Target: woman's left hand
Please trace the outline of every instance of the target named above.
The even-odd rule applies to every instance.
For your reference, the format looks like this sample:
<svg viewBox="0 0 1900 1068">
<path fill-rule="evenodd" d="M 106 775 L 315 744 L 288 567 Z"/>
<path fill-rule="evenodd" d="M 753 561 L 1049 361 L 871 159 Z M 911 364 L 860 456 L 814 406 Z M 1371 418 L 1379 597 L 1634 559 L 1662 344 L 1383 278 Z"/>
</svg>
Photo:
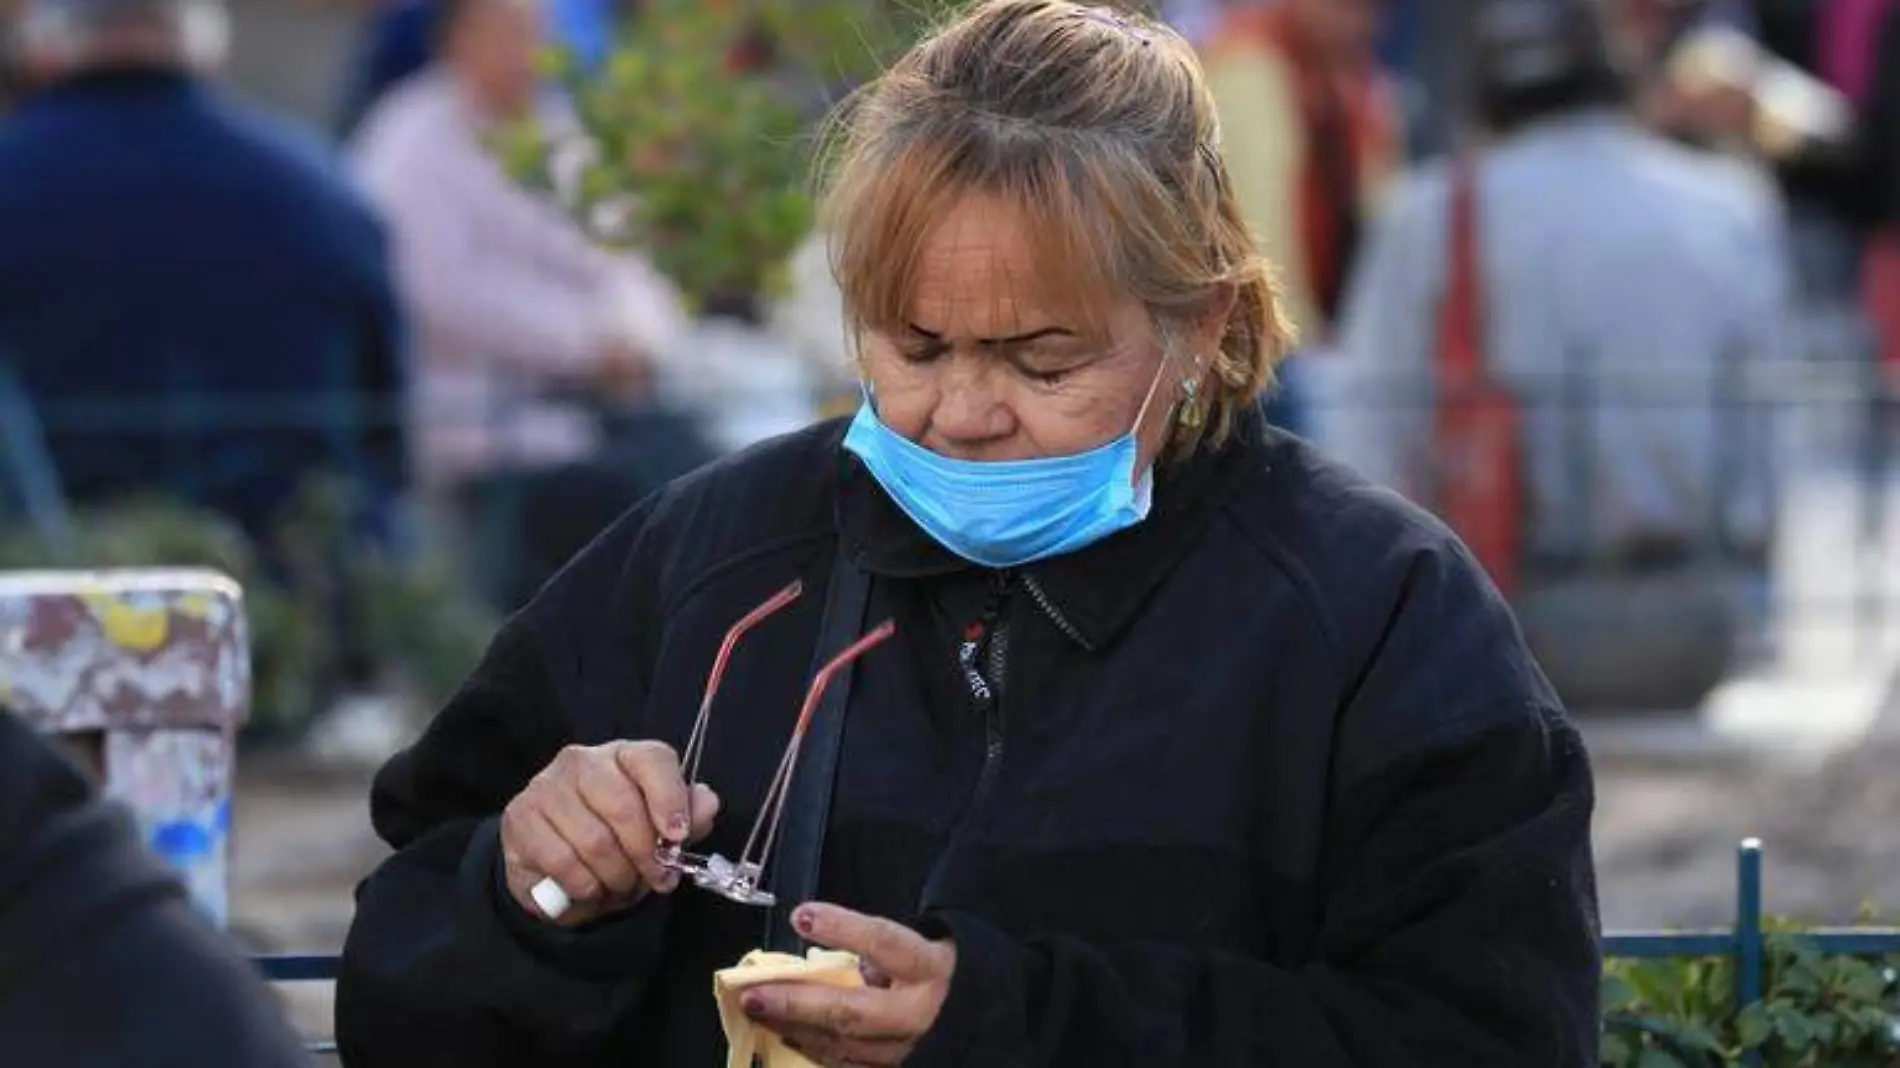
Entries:
<svg viewBox="0 0 1900 1068">
<path fill-rule="evenodd" d="M 957 951 L 952 940 L 930 941 L 904 925 L 829 905 L 807 904 L 794 911 L 793 925 L 806 940 L 823 947 L 857 954 L 868 985 L 860 988 L 840 988 L 817 984 L 779 983 L 762 985 L 746 992 L 741 1003 L 747 1015 L 811 1059 L 828 1066 L 880 1068 L 902 1064 L 937 1019 L 956 965 Z"/>
</svg>

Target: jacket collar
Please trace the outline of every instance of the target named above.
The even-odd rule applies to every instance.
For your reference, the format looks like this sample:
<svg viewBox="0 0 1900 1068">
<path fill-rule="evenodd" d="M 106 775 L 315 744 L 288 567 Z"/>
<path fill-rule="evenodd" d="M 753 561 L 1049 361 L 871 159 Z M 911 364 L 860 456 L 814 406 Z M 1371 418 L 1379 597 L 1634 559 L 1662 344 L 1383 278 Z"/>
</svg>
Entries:
<svg viewBox="0 0 1900 1068">
<path fill-rule="evenodd" d="M 188 96 L 201 91 L 201 84 L 189 71 L 173 66 L 154 63 L 140 63 L 83 71 L 49 83 L 25 96 L 21 105 L 24 109 L 45 102 L 72 99 L 119 98 L 157 96 Z"/>
<path fill-rule="evenodd" d="M 1079 551 L 1030 565 L 1019 570 L 1044 610 L 1058 617 L 1058 627 L 1089 650 L 1100 649 L 1112 643 L 1217 512 L 1236 475 L 1248 466 L 1247 458 L 1263 459 L 1270 434 L 1257 407 L 1250 406 L 1235 422 L 1233 435 L 1218 449 L 1200 451 L 1185 461 L 1158 469 L 1153 510 L 1145 521 Z M 878 576 L 921 578 L 974 570 L 975 566 L 940 546 L 906 517 L 856 457 L 839 448 L 838 526 L 845 550 L 856 565 Z"/>
</svg>

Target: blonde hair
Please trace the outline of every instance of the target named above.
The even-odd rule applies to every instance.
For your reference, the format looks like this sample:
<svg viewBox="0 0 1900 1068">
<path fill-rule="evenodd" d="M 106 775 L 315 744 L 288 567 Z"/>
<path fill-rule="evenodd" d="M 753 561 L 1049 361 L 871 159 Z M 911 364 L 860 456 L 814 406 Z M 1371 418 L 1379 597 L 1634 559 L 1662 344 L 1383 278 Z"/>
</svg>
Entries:
<svg viewBox="0 0 1900 1068">
<path fill-rule="evenodd" d="M 923 248 L 937 222 L 959 197 L 975 192 L 1000 198 L 1027 219 L 1038 262 L 1038 274 L 1080 310 L 1099 315 L 1108 303 L 1131 297 L 1146 306 L 1164 343 L 1187 332 L 1230 291 L 1235 295 L 1214 354 L 1191 354 L 1209 367 L 1209 419 L 1201 432 L 1176 431 L 1178 446 L 1226 436 L 1237 412 L 1269 385 L 1291 335 L 1267 265 L 1240 215 L 1221 156 L 1215 108 L 1191 46 L 1171 30 L 1141 16 L 1060 0 L 984 0 L 915 47 L 834 112 L 820 161 L 821 215 L 852 329 L 893 328 L 908 319 Z"/>
</svg>

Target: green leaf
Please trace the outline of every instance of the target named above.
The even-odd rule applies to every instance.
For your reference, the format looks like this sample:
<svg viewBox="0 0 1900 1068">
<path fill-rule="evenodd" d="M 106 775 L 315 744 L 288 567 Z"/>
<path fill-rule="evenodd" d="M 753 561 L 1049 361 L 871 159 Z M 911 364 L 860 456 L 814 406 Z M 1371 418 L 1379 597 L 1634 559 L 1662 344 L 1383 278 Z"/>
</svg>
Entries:
<svg viewBox="0 0 1900 1068">
<path fill-rule="evenodd" d="M 1793 933 L 1785 933 L 1772 936 L 1768 940 L 1771 950 L 1779 949 L 1792 955 L 1796 963 L 1812 968 L 1818 967 L 1823 959 L 1818 947 L 1812 940 Z"/>
<path fill-rule="evenodd" d="M 1679 966 L 1671 966 L 1671 962 L 1645 961 L 1624 973 L 1624 979 L 1634 991 L 1638 1002 L 1652 1009 L 1672 1006 L 1680 1002 L 1684 984 L 1684 974 Z"/>
<path fill-rule="evenodd" d="M 1683 1023 L 1677 1032 L 1680 1043 L 1692 1049 L 1720 1056 L 1724 1051 L 1724 1046 L 1708 1023 L 1697 1020 L 1690 1020 Z"/>
<path fill-rule="evenodd" d="M 1804 1050 L 1814 1042 L 1816 1036 L 1814 1026 L 1805 1014 L 1791 1009 L 1775 1014 L 1774 1020 L 1775 1029 L 1790 1052 L 1799 1052 Z"/>
<path fill-rule="evenodd" d="M 1852 958 L 1837 958 L 1832 961 L 1828 984 L 1843 998 L 1859 1002 L 1878 1000 L 1887 984 L 1880 970 L 1868 962 Z"/>
<path fill-rule="evenodd" d="M 1813 1042 L 1821 1046 L 1825 1047 L 1835 1042 L 1842 1029 L 1841 1019 L 1837 1016 L 1825 1015 L 1815 1015 L 1808 1018 L 1813 1031 Z"/>
<path fill-rule="evenodd" d="M 1842 1019 L 1864 1034 L 1882 1034 L 1892 1025 L 1894 1017 L 1888 1008 L 1876 1005 L 1854 1007 L 1842 1013 Z"/>
<path fill-rule="evenodd" d="M 1759 1047 L 1773 1034 L 1775 1029 L 1764 1007 L 1760 1003 L 1746 1007 L 1738 1017 L 1736 1023 L 1737 1040 L 1744 1049 L 1754 1049 Z"/>
<path fill-rule="evenodd" d="M 1649 1049 L 1643 1051 L 1636 1063 L 1636 1068 L 1689 1068 L 1681 1060 L 1671 1053 L 1658 1049 Z"/>
<path fill-rule="evenodd" d="M 1819 993 L 1823 985 L 1818 970 L 1821 966 L 1821 961 L 1798 962 L 1783 972 L 1777 985 L 1778 990 L 1800 996 L 1811 997 Z"/>
</svg>

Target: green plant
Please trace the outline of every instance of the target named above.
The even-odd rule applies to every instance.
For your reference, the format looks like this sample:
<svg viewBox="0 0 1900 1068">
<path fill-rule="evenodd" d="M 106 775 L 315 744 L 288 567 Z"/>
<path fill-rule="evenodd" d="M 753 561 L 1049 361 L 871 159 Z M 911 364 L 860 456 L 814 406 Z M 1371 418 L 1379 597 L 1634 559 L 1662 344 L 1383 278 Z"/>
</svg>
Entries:
<svg viewBox="0 0 1900 1068">
<path fill-rule="evenodd" d="M 1611 1068 L 1700 1068 L 1741 1064 L 1746 1054 L 1758 1054 L 1762 1068 L 1900 1068 L 1900 955 L 1878 959 L 1822 955 L 1795 925 L 1777 922 L 1766 937 L 1764 994 L 1760 1002 L 1736 1006 L 1734 960 L 1725 958 L 1618 961 L 1607 967 L 1601 991 L 1605 1026 L 1601 1062 Z"/>
<path fill-rule="evenodd" d="M 335 622 L 322 630 L 326 637 L 346 644 L 325 649 L 330 669 L 371 673 L 378 684 L 400 690 L 432 708 L 448 697 L 470 671 L 501 623 L 498 614 L 475 595 L 449 555 L 437 551 L 396 556 L 364 539 L 351 536 L 351 527 L 362 508 L 344 482 L 319 478 L 306 485 L 278 527 L 273 546 L 302 612 Z"/>
<path fill-rule="evenodd" d="M 873 72 L 909 44 L 946 3 L 933 0 L 650 0 L 599 71 L 582 74 L 565 55 L 550 56 L 549 68 L 568 88 L 578 129 L 566 134 L 534 121 L 502 129 L 495 137 L 494 149 L 517 180 L 552 198 L 605 245 L 644 252 L 694 305 L 721 296 L 774 294 L 783 286 L 786 261 L 809 234 L 815 217 L 808 180 L 816 114 L 829 97 Z"/>
</svg>

